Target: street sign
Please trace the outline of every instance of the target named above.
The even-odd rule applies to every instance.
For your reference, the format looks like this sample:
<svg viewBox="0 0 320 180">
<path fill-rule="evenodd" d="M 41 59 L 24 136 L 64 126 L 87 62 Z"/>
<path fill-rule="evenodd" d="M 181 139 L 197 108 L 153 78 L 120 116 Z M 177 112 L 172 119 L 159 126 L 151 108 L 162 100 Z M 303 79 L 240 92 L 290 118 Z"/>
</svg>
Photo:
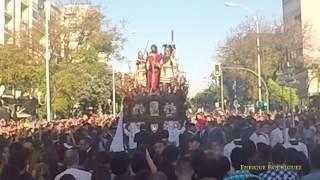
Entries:
<svg viewBox="0 0 320 180">
<path fill-rule="evenodd" d="M 268 102 L 264 101 L 263 102 L 263 107 L 267 107 L 268 106 Z"/>
<path fill-rule="evenodd" d="M 268 102 L 264 101 L 257 101 L 256 103 L 256 107 L 260 109 L 264 108 L 268 106 Z"/>
</svg>

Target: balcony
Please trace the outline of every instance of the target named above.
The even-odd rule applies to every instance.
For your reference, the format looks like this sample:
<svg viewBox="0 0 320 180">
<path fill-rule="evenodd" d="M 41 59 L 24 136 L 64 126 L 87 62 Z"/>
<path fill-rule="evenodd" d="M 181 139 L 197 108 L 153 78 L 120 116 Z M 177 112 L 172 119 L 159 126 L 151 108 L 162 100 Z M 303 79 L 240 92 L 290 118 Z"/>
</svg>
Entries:
<svg viewBox="0 0 320 180">
<path fill-rule="evenodd" d="M 6 24 L 4 27 L 6 35 L 11 35 L 12 31 L 13 30 L 8 27 L 10 26 Z"/>
<path fill-rule="evenodd" d="M 27 25 L 29 24 L 28 21 L 29 23 L 28 19 L 27 19 L 24 17 L 21 18 L 21 23 Z"/>
<path fill-rule="evenodd" d="M 28 0 L 21 0 L 21 3 L 26 6 L 28 6 Z"/>
<path fill-rule="evenodd" d="M 38 10 L 39 8 L 39 4 L 37 2 L 33 2 L 32 4 L 33 8 Z"/>
<path fill-rule="evenodd" d="M 5 12 L 5 17 L 11 19 L 12 19 L 12 12 L 11 12 L 7 10 Z"/>
</svg>

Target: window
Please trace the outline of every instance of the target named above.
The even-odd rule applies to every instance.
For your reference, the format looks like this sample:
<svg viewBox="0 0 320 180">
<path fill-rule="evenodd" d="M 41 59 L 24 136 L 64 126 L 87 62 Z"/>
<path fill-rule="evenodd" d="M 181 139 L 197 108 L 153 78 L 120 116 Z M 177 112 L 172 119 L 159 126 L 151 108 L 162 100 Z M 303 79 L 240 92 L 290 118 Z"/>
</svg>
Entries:
<svg viewBox="0 0 320 180">
<path fill-rule="evenodd" d="M 34 10 L 33 9 L 33 13 L 32 14 L 34 19 L 38 19 L 38 12 Z"/>
<path fill-rule="evenodd" d="M 43 8 L 44 10 L 44 0 L 38 0 L 38 8 L 42 10 Z"/>
<path fill-rule="evenodd" d="M 301 23 L 301 14 L 298 15 L 294 17 L 295 22 Z"/>
</svg>

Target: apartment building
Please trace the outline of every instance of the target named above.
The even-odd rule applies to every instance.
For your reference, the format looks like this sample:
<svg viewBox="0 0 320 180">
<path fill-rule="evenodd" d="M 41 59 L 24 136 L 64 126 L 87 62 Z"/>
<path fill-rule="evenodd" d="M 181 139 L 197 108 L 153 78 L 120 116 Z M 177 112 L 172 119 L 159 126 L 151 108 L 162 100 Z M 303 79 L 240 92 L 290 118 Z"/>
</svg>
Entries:
<svg viewBox="0 0 320 180">
<path fill-rule="evenodd" d="M 90 12 L 94 11 L 98 12 L 99 10 L 97 7 L 89 4 L 79 4 L 75 5 L 65 5 L 62 10 L 62 17 L 63 19 L 62 24 L 67 27 L 71 30 L 79 25 L 78 23 L 81 23 L 83 19 L 89 15 L 90 15 Z M 75 48 L 78 44 L 78 42 L 77 40 L 79 36 L 79 31 L 77 30 L 75 30 L 69 41 L 70 41 L 69 46 L 70 44 L 71 48 Z"/>
<path fill-rule="evenodd" d="M 11 44 L 24 45 L 28 45 L 29 41 L 29 37 L 31 33 L 31 29 L 35 29 L 40 27 L 37 26 L 41 20 L 40 12 L 43 8 L 43 0 L 1 0 L 0 3 L 0 44 Z"/>
<path fill-rule="evenodd" d="M 296 75 L 297 82 L 298 95 L 303 98 L 304 97 L 308 97 L 316 95 L 319 95 L 320 91 L 319 79 L 316 76 L 315 70 L 318 65 L 320 65 L 320 10 L 319 12 L 320 5 L 320 1 L 316 0 L 283 0 L 283 19 L 285 24 L 294 22 L 300 26 L 301 31 L 305 31 L 306 35 L 306 40 L 302 41 L 301 43 L 302 54 L 306 71 L 300 72 Z"/>
<path fill-rule="evenodd" d="M 80 29 L 82 29 L 80 24 L 78 23 L 82 23 L 85 18 L 91 17 L 92 13 L 100 12 L 100 9 L 96 6 L 86 3 L 82 3 L 84 4 L 78 4 L 64 5 L 62 9 L 61 8 L 62 14 L 61 12 L 62 25 L 66 27 L 70 30 L 71 34 L 68 38 L 68 46 L 70 49 L 74 49 L 78 47 L 79 43 L 79 36 L 83 36 L 83 33 L 87 33 L 79 30 Z M 105 62 L 106 56 L 104 53 L 99 53 L 99 58 L 101 62 Z M 79 59 L 75 60 L 73 61 L 75 62 L 82 61 Z M 64 50 L 62 50 L 62 52 L 61 56 L 64 56 Z M 98 32 L 98 29 L 94 29 L 97 30 Z"/>
</svg>

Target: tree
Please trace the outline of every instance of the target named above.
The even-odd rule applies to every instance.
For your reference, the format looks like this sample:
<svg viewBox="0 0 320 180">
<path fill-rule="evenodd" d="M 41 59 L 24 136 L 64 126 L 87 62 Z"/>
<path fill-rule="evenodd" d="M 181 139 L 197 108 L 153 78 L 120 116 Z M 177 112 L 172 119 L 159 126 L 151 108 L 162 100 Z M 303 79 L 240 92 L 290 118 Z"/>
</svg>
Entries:
<svg viewBox="0 0 320 180">
<path fill-rule="evenodd" d="M 18 90 L 22 91 L 22 94 L 26 93 L 31 94 L 34 89 L 35 89 L 42 79 L 41 75 L 41 64 L 36 64 L 31 54 L 29 54 L 28 49 L 21 48 L 17 46 L 11 45 L 2 45 L 0 48 L 0 62 L 1 74 L 0 72 L 1 85 L 4 85 L 7 89 L 11 89 Z"/>
<path fill-rule="evenodd" d="M 62 19 L 52 19 L 50 26 L 50 32 L 51 52 L 52 56 L 50 62 L 51 92 L 53 109 L 61 116 L 68 116 L 70 112 L 76 104 L 80 103 L 82 109 L 93 106 L 95 110 L 105 104 L 111 98 L 112 86 L 112 73 L 111 69 L 107 64 L 113 56 L 115 59 L 122 60 L 119 51 L 125 41 L 120 31 L 125 27 L 122 23 L 120 27 L 113 26 L 107 21 L 98 8 L 89 8 L 81 14 L 77 14 L 79 9 L 76 6 L 74 10 L 76 17 L 68 17 L 65 21 Z M 117 80 L 117 86 L 119 86 L 119 80 Z"/>
<path fill-rule="evenodd" d="M 294 66 L 298 73 L 303 67 L 303 57 L 301 51 L 303 42 L 306 48 L 307 46 L 309 37 L 307 36 L 308 27 L 303 27 L 301 31 L 301 24 L 296 24 L 295 22 L 283 24 L 281 23 L 269 23 L 261 18 L 259 21 L 261 31 L 260 38 L 261 68 L 262 78 L 266 80 L 271 79 L 277 82 L 279 79 L 279 74 L 281 73 L 283 64 L 287 61 L 290 61 Z M 256 41 L 255 22 L 249 19 L 232 30 L 230 35 L 225 40 L 218 48 L 218 54 L 217 59 L 222 65 L 229 66 L 239 66 L 249 68 L 256 71 L 257 67 L 257 58 Z M 253 99 L 257 99 L 258 95 L 257 82 L 257 77 L 244 72 L 234 71 L 229 71 L 224 74 L 225 85 L 231 90 L 233 80 L 237 80 L 237 84 L 242 85 L 243 91 L 238 92 L 238 97 L 250 97 Z M 287 31 L 282 31 L 283 28 Z"/>
<path fill-rule="evenodd" d="M 97 62 L 102 59 L 98 56 L 103 53 L 107 62 L 111 56 L 116 57 L 120 59 L 119 51 L 126 40 L 121 33 L 121 30 L 125 28 L 125 23 L 121 22 L 120 26 L 112 25 L 104 17 L 98 7 L 93 7 L 85 9 L 85 11 L 79 7 L 73 7 L 74 15 L 66 17 L 62 19 L 57 18 L 52 20 L 50 26 L 50 38 L 52 54 L 52 59 L 57 63 L 63 63 L 86 62 L 88 63 Z"/>
<path fill-rule="evenodd" d="M 207 89 L 205 89 L 202 91 L 198 93 L 192 98 L 190 100 L 191 105 L 197 108 L 201 108 L 203 107 L 207 108 L 212 109 L 215 107 L 215 103 L 219 101 L 220 95 L 219 97 L 220 90 L 219 92 L 219 87 L 214 85 L 210 85 Z"/>
<path fill-rule="evenodd" d="M 271 79 L 270 78 L 267 82 L 269 88 L 269 92 L 271 96 L 272 100 L 279 104 L 285 104 L 287 107 L 292 106 L 298 105 L 299 101 L 299 98 L 296 92 L 296 89 L 294 88 L 289 87 L 285 86 L 281 86 L 280 84 L 275 81 L 274 81 Z"/>
</svg>

